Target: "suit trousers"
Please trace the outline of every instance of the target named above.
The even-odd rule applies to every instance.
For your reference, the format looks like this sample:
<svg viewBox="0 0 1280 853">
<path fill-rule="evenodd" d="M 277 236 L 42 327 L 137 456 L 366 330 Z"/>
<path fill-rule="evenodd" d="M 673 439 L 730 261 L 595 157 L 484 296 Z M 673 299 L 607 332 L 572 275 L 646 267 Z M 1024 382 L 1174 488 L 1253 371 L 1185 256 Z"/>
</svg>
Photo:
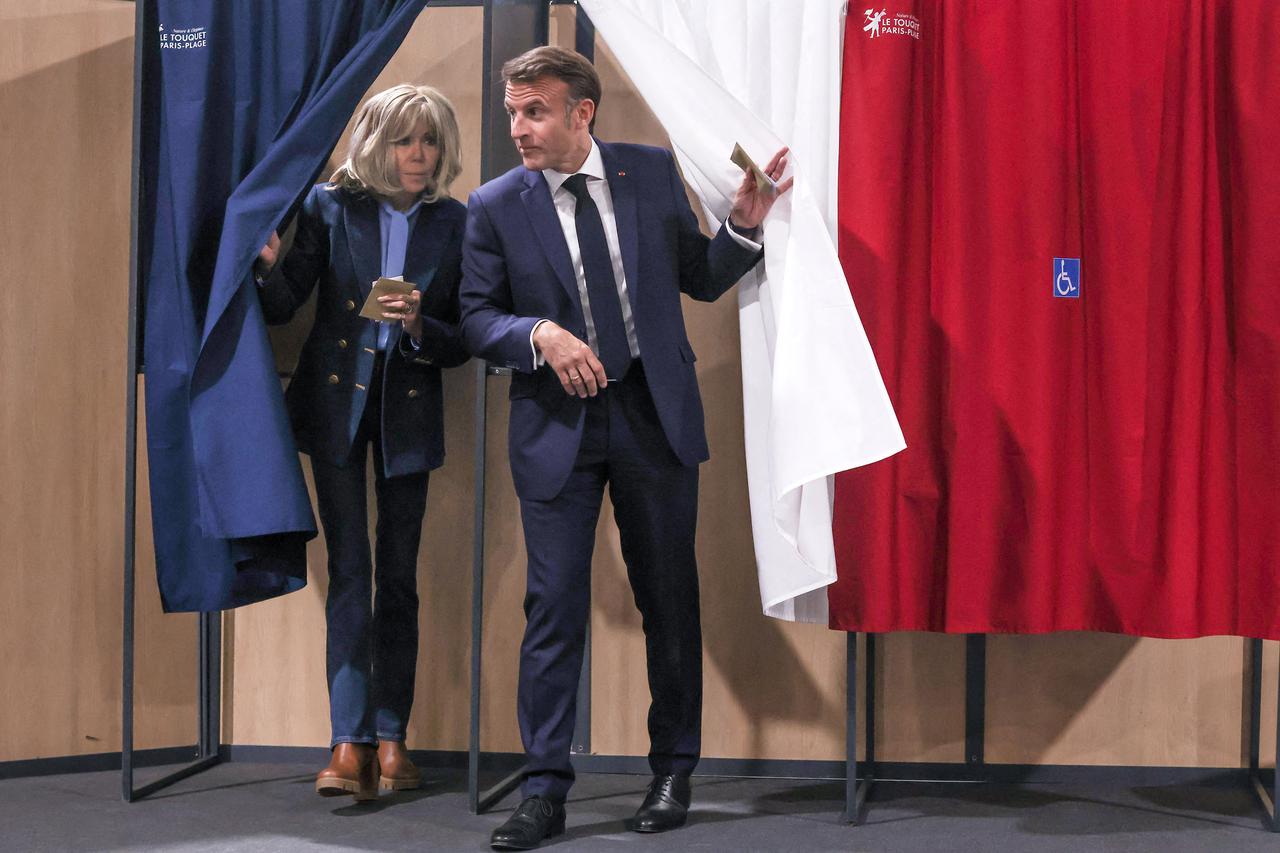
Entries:
<svg viewBox="0 0 1280 853">
<path fill-rule="evenodd" d="M 574 778 L 570 755 L 587 622 L 590 617 L 591 559 L 604 488 L 608 486 L 634 600 L 642 616 L 651 702 L 648 717 L 649 761 L 654 774 L 690 775 L 700 755 L 702 660 L 698 581 L 695 552 L 698 468 L 681 464 L 666 440 L 639 361 L 634 362 L 626 376 L 587 400 L 583 436 L 571 475 L 560 493 L 548 501 L 520 500 L 529 563 L 524 606 L 527 622 L 521 650 L 517 716 L 528 761 L 522 792 L 563 802 Z"/>
<path fill-rule="evenodd" d="M 329 584 L 326 605 L 327 647 L 326 661 L 333 745 L 342 742 L 373 744 L 383 740 L 404 741 L 414 695 L 418 640 L 417 558 L 425 509 L 429 475 L 425 473 L 385 477 L 381 430 L 383 355 L 379 356 L 368 390 L 368 399 L 347 464 L 339 466 L 311 457 L 319 512 L 328 551 Z M 371 562 L 367 511 L 366 460 L 370 443 L 373 449 L 377 514 L 375 556 Z"/>
</svg>

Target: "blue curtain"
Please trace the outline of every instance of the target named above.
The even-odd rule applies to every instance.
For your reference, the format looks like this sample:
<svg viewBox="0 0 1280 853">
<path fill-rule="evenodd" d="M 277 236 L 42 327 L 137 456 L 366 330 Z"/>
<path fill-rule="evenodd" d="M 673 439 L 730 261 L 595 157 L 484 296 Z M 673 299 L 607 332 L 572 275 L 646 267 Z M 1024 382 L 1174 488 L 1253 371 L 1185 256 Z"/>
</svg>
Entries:
<svg viewBox="0 0 1280 853">
<path fill-rule="evenodd" d="M 301 588 L 306 583 L 305 543 L 317 533 L 250 271 L 258 250 L 311 186 L 358 103 L 402 41 L 427 0 L 149 0 L 156 31 L 147 33 L 141 163 L 143 190 L 139 226 L 147 441 L 158 582 L 166 611 L 210 611 L 243 605 Z"/>
</svg>

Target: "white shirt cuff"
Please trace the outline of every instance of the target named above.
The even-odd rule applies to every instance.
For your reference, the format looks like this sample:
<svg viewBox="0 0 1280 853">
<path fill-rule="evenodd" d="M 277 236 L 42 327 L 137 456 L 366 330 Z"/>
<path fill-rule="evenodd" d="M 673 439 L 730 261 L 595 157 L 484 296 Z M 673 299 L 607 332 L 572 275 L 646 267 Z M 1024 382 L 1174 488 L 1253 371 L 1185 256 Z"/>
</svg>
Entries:
<svg viewBox="0 0 1280 853">
<path fill-rule="evenodd" d="M 545 359 L 537 349 L 533 342 L 533 337 L 539 327 L 544 323 L 549 321 L 545 318 L 538 321 L 532 328 L 530 332 L 530 347 L 532 355 L 532 361 L 534 370 L 538 369 L 545 363 Z"/>
<path fill-rule="evenodd" d="M 763 247 L 761 243 L 758 243 L 740 234 L 734 227 L 729 219 L 725 219 L 725 225 L 727 230 L 736 243 L 745 248 L 757 253 L 761 251 Z"/>
</svg>

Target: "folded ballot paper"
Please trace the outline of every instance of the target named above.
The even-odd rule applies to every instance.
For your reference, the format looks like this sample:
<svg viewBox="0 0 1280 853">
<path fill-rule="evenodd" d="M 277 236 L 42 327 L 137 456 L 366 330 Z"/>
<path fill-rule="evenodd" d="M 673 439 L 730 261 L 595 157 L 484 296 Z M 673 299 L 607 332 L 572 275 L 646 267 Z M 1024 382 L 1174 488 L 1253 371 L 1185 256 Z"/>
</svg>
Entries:
<svg viewBox="0 0 1280 853">
<path fill-rule="evenodd" d="M 373 283 L 371 290 L 360 312 L 361 316 L 376 321 L 383 320 L 383 306 L 378 300 L 380 296 L 395 295 L 405 296 L 414 290 L 414 285 L 401 279 L 381 277 Z"/>
<path fill-rule="evenodd" d="M 730 158 L 733 163 L 741 168 L 745 172 L 750 172 L 755 178 L 758 192 L 772 191 L 775 184 L 757 165 L 747 154 L 740 144 L 736 143 Z"/>
</svg>

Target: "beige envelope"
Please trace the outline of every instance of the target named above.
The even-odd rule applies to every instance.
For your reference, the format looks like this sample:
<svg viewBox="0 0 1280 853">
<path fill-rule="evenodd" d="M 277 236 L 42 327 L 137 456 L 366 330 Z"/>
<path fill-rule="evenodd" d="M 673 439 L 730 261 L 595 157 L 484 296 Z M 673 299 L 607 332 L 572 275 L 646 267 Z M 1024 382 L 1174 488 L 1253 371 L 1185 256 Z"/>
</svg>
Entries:
<svg viewBox="0 0 1280 853">
<path fill-rule="evenodd" d="M 754 175 L 759 193 L 773 191 L 775 184 L 757 165 L 746 153 L 740 144 L 735 144 L 730 160 L 746 172 L 750 172 Z"/>
<path fill-rule="evenodd" d="M 360 312 L 360 316 L 376 321 L 382 321 L 383 307 L 378 301 L 379 297 L 389 295 L 407 295 L 415 289 L 413 284 L 397 278 L 391 278 L 381 277 L 373 284 L 370 292 Z"/>
</svg>

